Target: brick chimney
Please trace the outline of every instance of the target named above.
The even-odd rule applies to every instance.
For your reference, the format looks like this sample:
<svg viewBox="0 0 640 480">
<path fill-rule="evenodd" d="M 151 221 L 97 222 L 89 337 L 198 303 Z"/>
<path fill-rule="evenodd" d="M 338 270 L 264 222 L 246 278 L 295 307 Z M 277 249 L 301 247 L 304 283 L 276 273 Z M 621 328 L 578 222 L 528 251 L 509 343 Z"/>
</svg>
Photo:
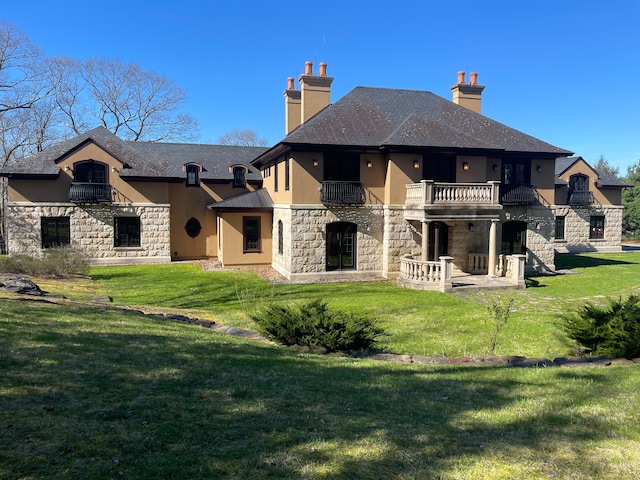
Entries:
<svg viewBox="0 0 640 480">
<path fill-rule="evenodd" d="M 284 92 L 285 100 L 285 129 L 287 135 L 293 130 L 330 104 L 330 88 L 333 78 L 326 75 L 326 63 L 320 63 L 319 68 L 319 75 L 315 76 L 312 70 L 313 66 L 312 62 L 305 62 L 305 73 L 299 77 L 300 91 L 294 90 L 293 78 L 289 77 L 288 82 L 288 89 Z"/>
<path fill-rule="evenodd" d="M 482 92 L 485 87 L 477 84 L 477 79 L 478 73 L 473 71 L 470 75 L 470 84 L 465 84 L 465 72 L 461 71 L 458 74 L 458 84 L 450 88 L 453 94 L 453 102 L 459 105 L 467 108 L 477 113 L 481 113 L 481 100 Z"/>
<path fill-rule="evenodd" d="M 289 77 L 287 89 L 284 93 L 285 101 L 285 133 L 287 135 L 301 124 L 301 92 L 295 89 L 293 77 Z"/>
</svg>

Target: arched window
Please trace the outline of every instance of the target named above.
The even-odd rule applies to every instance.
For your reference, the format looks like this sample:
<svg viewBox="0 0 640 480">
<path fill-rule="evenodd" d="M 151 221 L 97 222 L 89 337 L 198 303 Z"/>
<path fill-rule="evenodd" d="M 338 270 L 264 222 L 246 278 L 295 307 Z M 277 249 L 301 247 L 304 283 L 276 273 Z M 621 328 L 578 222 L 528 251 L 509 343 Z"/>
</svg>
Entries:
<svg viewBox="0 0 640 480">
<path fill-rule="evenodd" d="M 278 254 L 283 254 L 283 223 L 280 219 L 278 222 Z"/>
<path fill-rule="evenodd" d="M 234 166 L 232 170 L 233 174 L 233 188 L 245 188 L 246 184 L 246 179 L 247 167 L 243 166 Z"/>
<path fill-rule="evenodd" d="M 186 180 L 186 187 L 198 187 L 200 182 L 199 176 L 201 171 L 200 165 L 194 164 L 185 165 L 185 170 L 187 179 Z"/>
<path fill-rule="evenodd" d="M 591 203 L 591 196 L 589 190 L 589 176 L 582 174 L 573 174 L 569 180 L 569 186 L 567 202 L 570 205 L 585 205 Z"/>
<path fill-rule="evenodd" d="M 107 175 L 107 165 L 93 160 L 88 160 L 86 161 L 79 162 L 74 165 L 74 182 L 81 183 L 108 184 Z"/>
</svg>

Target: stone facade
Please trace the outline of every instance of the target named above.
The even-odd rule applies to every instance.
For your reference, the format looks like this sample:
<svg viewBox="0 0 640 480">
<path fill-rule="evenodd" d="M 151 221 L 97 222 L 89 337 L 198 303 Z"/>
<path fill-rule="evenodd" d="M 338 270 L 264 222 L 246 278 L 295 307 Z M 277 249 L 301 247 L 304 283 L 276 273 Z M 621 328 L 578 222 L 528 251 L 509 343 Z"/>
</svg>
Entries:
<svg viewBox="0 0 640 480">
<path fill-rule="evenodd" d="M 501 220 L 497 234 L 498 242 L 502 237 L 502 232 L 501 230 L 502 222 L 515 221 L 521 221 L 527 223 L 526 246 L 526 259 L 525 272 L 528 274 L 555 271 L 555 251 L 553 243 L 554 230 L 555 226 L 553 212 L 551 208 L 543 206 L 530 206 L 526 207 L 505 207 L 505 209 L 501 214 Z"/>
<path fill-rule="evenodd" d="M 399 276 L 400 264 L 400 258 L 406 254 L 419 255 L 421 251 L 421 229 L 410 223 L 404 220 L 404 211 L 401 207 L 385 206 L 384 211 L 383 252 L 382 259 L 382 273 L 385 278 L 391 278 Z"/>
<path fill-rule="evenodd" d="M 402 219 L 402 210 L 391 211 L 381 206 L 330 208 L 322 206 L 300 206 L 278 205 L 274 208 L 273 219 L 274 239 L 278 234 L 280 221 L 282 224 L 282 253 L 279 252 L 278 240 L 274 241 L 273 252 L 273 267 L 291 280 L 315 280 L 325 278 L 336 278 L 342 276 L 380 276 L 399 271 L 399 259 L 402 254 L 409 253 L 419 247 L 414 238 L 414 234 L 406 229 L 407 222 Z M 333 222 L 348 222 L 357 225 L 356 248 L 356 269 L 350 270 L 326 272 L 326 227 Z"/>
<path fill-rule="evenodd" d="M 621 251 L 623 206 L 580 206 L 576 207 L 562 206 L 556 206 L 554 212 L 556 217 L 565 217 L 565 224 L 564 239 L 557 238 L 559 234 L 555 234 L 555 249 L 560 253 L 575 253 L 593 251 L 609 252 L 616 251 Z M 590 221 L 592 216 L 605 216 L 603 239 L 590 239 Z"/>
<path fill-rule="evenodd" d="M 23 254 L 40 257 L 45 251 L 41 248 L 41 217 L 70 217 L 70 227 L 71 246 L 83 250 L 94 264 L 128 264 L 166 262 L 170 262 L 170 226 L 169 205 L 151 204 L 127 204 L 89 205 L 83 206 L 67 203 L 8 203 L 7 211 L 8 249 L 14 254 Z M 140 216 L 141 243 L 140 247 L 114 247 L 114 220 L 115 216 Z"/>
</svg>

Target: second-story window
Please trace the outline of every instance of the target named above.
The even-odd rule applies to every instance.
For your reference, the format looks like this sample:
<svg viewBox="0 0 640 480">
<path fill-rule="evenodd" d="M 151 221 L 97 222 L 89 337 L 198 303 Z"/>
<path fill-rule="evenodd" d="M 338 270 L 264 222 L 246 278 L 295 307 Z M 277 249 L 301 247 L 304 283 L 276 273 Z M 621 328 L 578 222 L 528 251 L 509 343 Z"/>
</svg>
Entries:
<svg viewBox="0 0 640 480">
<path fill-rule="evenodd" d="M 423 179 L 432 180 L 436 182 L 455 182 L 455 178 L 456 156 L 452 154 L 425 154 L 423 157 Z"/>
<path fill-rule="evenodd" d="M 198 187 L 200 182 L 200 177 L 199 179 L 200 171 L 200 167 L 197 165 L 186 165 L 185 169 L 187 178 L 186 183 L 186 187 Z"/>
<path fill-rule="evenodd" d="M 360 181 L 360 155 L 357 153 L 345 153 L 329 153 L 324 155 L 324 181 Z"/>
<path fill-rule="evenodd" d="M 233 188 L 246 188 L 246 167 L 240 166 L 233 166 Z"/>
<path fill-rule="evenodd" d="M 523 185 L 530 185 L 530 161 L 513 161 L 505 160 L 502 167 L 503 171 L 503 188 L 507 191 L 513 188 Z"/>
<path fill-rule="evenodd" d="M 74 182 L 81 183 L 107 184 L 107 165 L 92 160 L 86 161 L 80 162 L 74 165 Z"/>
<path fill-rule="evenodd" d="M 285 184 L 285 190 L 289 190 L 290 186 L 290 159 L 286 158 L 284 163 L 285 169 L 285 180 L 284 178 Z"/>
</svg>

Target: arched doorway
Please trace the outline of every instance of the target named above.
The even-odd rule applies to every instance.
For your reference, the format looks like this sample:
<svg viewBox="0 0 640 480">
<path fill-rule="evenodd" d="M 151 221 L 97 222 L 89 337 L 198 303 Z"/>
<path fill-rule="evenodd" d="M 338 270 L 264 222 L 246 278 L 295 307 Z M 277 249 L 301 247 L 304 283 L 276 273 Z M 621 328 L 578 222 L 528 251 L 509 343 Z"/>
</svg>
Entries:
<svg viewBox="0 0 640 480">
<path fill-rule="evenodd" d="M 439 257 L 448 255 L 448 233 L 448 226 L 442 222 L 437 221 L 429 223 L 429 237 L 428 260 L 435 261 L 439 260 Z"/>
<path fill-rule="evenodd" d="M 510 221 L 502 223 L 502 236 L 501 253 L 510 255 L 513 254 L 526 254 L 526 242 L 527 226 L 526 222 L 520 221 Z"/>
<path fill-rule="evenodd" d="M 357 225 L 347 222 L 336 222 L 327 225 L 326 234 L 326 267 L 327 271 L 334 270 L 351 270 L 356 268 L 356 243 Z"/>
</svg>

